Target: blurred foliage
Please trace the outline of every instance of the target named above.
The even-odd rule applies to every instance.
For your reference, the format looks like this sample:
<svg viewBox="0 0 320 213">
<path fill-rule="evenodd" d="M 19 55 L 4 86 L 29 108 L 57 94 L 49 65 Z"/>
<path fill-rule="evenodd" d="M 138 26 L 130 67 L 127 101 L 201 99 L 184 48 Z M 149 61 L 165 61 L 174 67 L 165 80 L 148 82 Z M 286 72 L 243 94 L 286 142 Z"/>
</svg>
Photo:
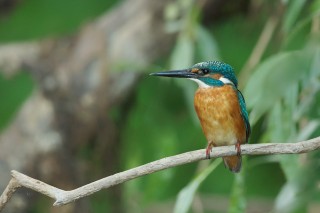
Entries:
<svg viewBox="0 0 320 213">
<path fill-rule="evenodd" d="M 209 166 L 203 171 L 187 185 L 184 189 L 180 191 L 179 196 L 178 194 L 176 205 L 175 203 L 174 213 L 187 213 L 192 203 L 193 198 L 196 192 L 200 185 L 208 176 L 213 170 L 217 168 L 217 166 L 222 162 L 222 158 L 216 160 Z"/>
<path fill-rule="evenodd" d="M 17 75 L 10 79 L 5 78 L 4 76 L 0 75 L 0 103 L 1 101 L 0 108 L 0 132 L 4 127 L 8 125 L 12 117 L 26 98 L 30 95 L 32 90 L 33 84 L 31 77 L 25 73 L 21 73 Z"/>
<path fill-rule="evenodd" d="M 250 113 L 250 121 L 253 128 L 251 143 L 277 142 L 293 142 L 319 136 L 320 82 L 320 1 L 287 0 L 279 1 L 251 1 L 253 5 L 246 15 L 236 14 L 207 26 L 201 24 L 201 9 L 195 0 L 177 0 L 168 5 L 164 15 L 167 21 L 166 30 L 170 33 L 178 33 L 178 38 L 170 56 L 165 64 L 159 64 L 166 69 L 174 69 L 188 67 L 196 62 L 210 60 L 222 60 L 234 66 L 238 76 L 244 71 L 251 73 L 243 90 Z M 294 155 L 250 157 L 245 159 L 242 172 L 236 175 L 229 172 L 216 160 L 211 163 L 192 164 L 170 169 L 128 182 L 123 185 L 123 201 L 129 212 L 142 212 L 159 204 L 169 204 L 172 212 L 175 201 L 175 212 L 202 212 L 194 208 L 196 204 L 202 206 L 204 212 L 219 212 L 219 210 L 207 210 L 204 202 L 194 200 L 193 197 L 212 197 L 211 205 L 218 204 L 214 197 L 219 196 L 230 201 L 223 212 L 243 212 L 257 199 L 261 199 L 267 203 L 274 202 L 274 212 L 307 212 L 311 203 L 319 202 L 320 195 L 319 190 L 319 151 L 310 154 Z M 112 118 L 121 124 L 121 152 L 122 164 L 119 170 L 125 170 L 167 156 L 205 147 L 206 142 L 193 108 L 193 95 L 197 85 L 189 81 L 151 78 L 146 75 L 137 86 L 128 116 L 124 121 L 121 115 Z M 11 14 L 0 18 L 0 43 L 11 41 L 36 39 L 73 32 L 83 23 L 108 9 L 116 1 L 83 0 L 75 2 L 39 0 L 20 1 Z M 32 89 L 32 81 L 27 74 L 22 74 L 10 79 L 0 78 L 0 127 L 4 127 L 25 98 L 29 95 Z M 251 70 L 242 70 L 266 25 L 267 20 L 272 15 L 279 21 L 271 39 L 263 53 L 262 58 Z M 108 198 L 97 194 L 92 200 L 93 212 L 104 212 L 108 210 Z M 115 108 L 112 114 L 118 114 Z"/>
<path fill-rule="evenodd" d="M 0 14 L 0 44 L 10 42 L 22 41 L 39 39 L 54 36 L 61 35 L 75 31 L 83 23 L 92 19 L 103 12 L 117 2 L 116 0 L 109 1 L 95 0 L 89 0 L 69 1 L 57 0 L 53 1 L 47 0 L 31 0 L 29 1 L 18 1 L 11 7 L 15 7 L 7 13 Z M 22 73 L 17 75 L 18 76 L 7 77 L 0 75 L 0 130 L 6 126 L 21 104 L 31 93 L 33 82 L 30 76 L 25 69 Z"/>
<path fill-rule="evenodd" d="M 47 0 L 29 0 L 27 1 L 17 1 L 16 6 L 11 12 L 0 17 L 0 43 L 5 42 L 10 42 L 20 40 L 30 40 L 53 36 L 74 32 L 83 23 L 92 19 L 103 12 L 118 1 L 114 0 L 105 1 L 101 0 L 81 0 L 73 1 L 53 0 L 55 1 Z"/>
</svg>

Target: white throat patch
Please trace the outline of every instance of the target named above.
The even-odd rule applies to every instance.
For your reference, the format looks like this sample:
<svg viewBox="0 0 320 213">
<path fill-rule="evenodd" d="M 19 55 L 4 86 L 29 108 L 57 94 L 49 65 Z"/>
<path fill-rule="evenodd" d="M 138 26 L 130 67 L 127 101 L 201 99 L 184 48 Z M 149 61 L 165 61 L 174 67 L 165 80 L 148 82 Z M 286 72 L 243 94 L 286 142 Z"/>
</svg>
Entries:
<svg viewBox="0 0 320 213">
<path fill-rule="evenodd" d="M 210 86 L 201 81 L 201 80 L 193 78 L 188 78 L 191 80 L 197 82 L 200 88 L 209 88 Z"/>
</svg>

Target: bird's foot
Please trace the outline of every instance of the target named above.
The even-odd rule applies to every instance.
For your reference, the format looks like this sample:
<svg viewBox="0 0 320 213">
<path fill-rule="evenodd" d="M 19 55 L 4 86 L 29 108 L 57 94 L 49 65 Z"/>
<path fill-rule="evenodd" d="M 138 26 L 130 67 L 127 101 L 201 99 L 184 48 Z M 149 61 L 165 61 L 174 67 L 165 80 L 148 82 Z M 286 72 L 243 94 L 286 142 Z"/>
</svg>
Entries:
<svg viewBox="0 0 320 213">
<path fill-rule="evenodd" d="M 210 151 L 211 153 L 213 146 L 214 148 L 214 143 L 213 142 L 209 142 L 207 147 L 206 150 L 206 159 L 210 159 Z"/>
<path fill-rule="evenodd" d="M 237 156 L 241 156 L 241 145 L 238 141 L 235 145 L 235 148 L 237 152 Z"/>
</svg>

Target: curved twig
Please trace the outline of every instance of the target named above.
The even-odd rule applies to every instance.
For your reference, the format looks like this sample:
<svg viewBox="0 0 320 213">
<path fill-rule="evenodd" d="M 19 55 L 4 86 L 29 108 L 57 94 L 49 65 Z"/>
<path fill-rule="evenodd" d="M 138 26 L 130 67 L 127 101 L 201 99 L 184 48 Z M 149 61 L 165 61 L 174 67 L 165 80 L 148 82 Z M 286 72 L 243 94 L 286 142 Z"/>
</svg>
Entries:
<svg viewBox="0 0 320 213">
<path fill-rule="evenodd" d="M 57 206 L 65 205 L 78 199 L 92 194 L 96 192 L 133 179 L 142 176 L 173 167 L 206 159 L 205 149 L 188 152 L 154 161 L 150 163 L 131 169 L 106 177 L 73 190 L 68 191 L 62 190 L 30 177 L 16 171 L 12 171 L 12 177 L 8 185 L 0 197 L 0 211 L 2 210 L 18 187 L 25 187 L 31 189 L 54 199 L 55 201 L 54 205 Z M 320 148 L 320 137 L 318 137 L 313 139 L 295 143 L 277 143 L 255 144 L 247 144 L 241 146 L 242 155 L 260 155 L 283 154 L 296 154 L 309 152 Z M 212 150 L 211 155 L 212 158 L 235 155 L 237 154 L 234 146 L 227 146 L 223 147 L 216 147 Z"/>
</svg>

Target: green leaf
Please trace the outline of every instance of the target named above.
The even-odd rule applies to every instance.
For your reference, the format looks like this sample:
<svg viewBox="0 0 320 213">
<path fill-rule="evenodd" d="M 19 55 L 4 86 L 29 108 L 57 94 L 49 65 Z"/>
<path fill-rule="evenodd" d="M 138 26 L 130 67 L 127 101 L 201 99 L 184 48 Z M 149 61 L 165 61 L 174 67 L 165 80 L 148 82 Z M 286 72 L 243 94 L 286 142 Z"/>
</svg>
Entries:
<svg viewBox="0 0 320 213">
<path fill-rule="evenodd" d="M 316 119 L 318 120 L 313 120 L 306 124 L 300 131 L 298 137 L 297 135 L 297 140 L 300 141 L 302 141 L 310 138 L 310 137 L 315 131 L 319 126 L 320 124 L 320 119 Z"/>
<path fill-rule="evenodd" d="M 281 103 L 281 101 L 280 100 L 275 102 L 268 118 L 269 118 L 268 127 L 268 131 L 270 131 L 269 135 L 272 141 L 273 140 L 282 141 L 286 139 L 286 137 L 282 136 L 287 134 L 283 134 L 284 130 L 282 122 L 283 116 L 282 117 L 283 109 Z"/>
<path fill-rule="evenodd" d="M 236 213 L 245 212 L 246 208 L 246 204 L 245 185 L 245 179 L 247 160 L 246 156 L 241 157 L 243 161 L 242 165 L 241 172 L 237 174 L 235 174 L 235 177 L 232 192 L 230 199 L 230 205 L 228 211 L 230 213 Z"/>
<path fill-rule="evenodd" d="M 211 34 L 203 27 L 199 25 L 197 28 L 196 34 L 197 34 L 196 40 L 197 44 L 197 47 L 199 51 L 199 55 L 201 59 L 201 61 L 218 60 L 219 59 L 219 55 L 218 48 L 217 44 L 212 34 Z"/>
<path fill-rule="evenodd" d="M 291 29 L 297 20 L 300 13 L 306 1 L 307 0 L 291 0 L 289 3 L 289 5 L 284 18 L 284 22 L 283 26 L 284 30 L 286 33 L 291 30 Z"/>
<path fill-rule="evenodd" d="M 320 0 L 316 0 L 312 2 L 311 6 L 311 10 L 312 12 L 316 12 L 320 11 Z"/>
<path fill-rule="evenodd" d="M 197 190 L 201 184 L 208 176 L 212 171 L 216 169 L 218 165 L 223 161 L 220 157 L 219 159 L 217 159 L 209 166 L 203 171 L 185 187 L 179 192 L 177 200 L 175 204 L 174 211 L 174 213 L 187 213 L 190 208 L 191 204 L 192 204 L 193 198 Z"/>
<path fill-rule="evenodd" d="M 318 96 L 320 89 L 320 68 L 319 70 L 320 64 L 320 48 L 317 48 L 314 55 L 313 56 L 312 62 L 310 70 L 310 74 L 308 78 L 303 82 L 301 86 L 303 90 L 301 93 L 303 94 L 300 99 L 300 102 L 294 116 L 295 116 L 296 119 L 300 119 L 303 115 L 308 114 L 312 118 L 317 117 L 320 115 L 314 110 L 309 110 L 313 108 L 315 109 L 320 102 L 318 101 L 320 100 Z"/>
<path fill-rule="evenodd" d="M 282 50 L 289 49 L 299 49 L 304 46 L 306 42 L 311 41 L 310 36 L 310 26 L 314 20 L 318 18 L 320 14 L 320 8 L 317 7 L 319 6 L 314 6 L 316 7 L 310 10 L 314 11 L 306 15 L 295 24 L 287 35 L 282 45 Z"/>
<path fill-rule="evenodd" d="M 177 41 L 177 43 L 170 58 L 170 69 L 183 69 L 191 66 L 194 62 L 194 43 L 192 39 L 189 35 L 188 33 L 184 32 L 182 33 L 181 33 Z M 197 85 L 196 84 L 185 79 L 175 79 L 175 80 L 178 84 L 183 89 L 186 100 L 187 106 L 189 110 L 192 114 L 193 116 L 193 120 L 198 123 L 198 120 L 194 112 L 193 99 L 195 90 Z"/>
<path fill-rule="evenodd" d="M 307 165 L 301 166 L 298 165 L 296 168 L 297 172 L 294 174 L 292 176 L 288 181 L 282 188 L 277 197 L 275 201 L 274 212 L 292 213 L 301 212 L 306 212 L 307 205 L 313 197 L 314 199 L 314 194 L 317 190 L 316 184 L 319 179 L 318 172 L 319 167 L 317 163 L 319 159 L 313 160 L 309 156 L 308 160 L 309 160 Z"/>
<path fill-rule="evenodd" d="M 274 107 L 274 103 L 281 99 L 285 95 L 288 88 L 292 88 L 292 85 L 295 84 L 308 75 L 309 69 L 311 62 L 311 57 L 312 51 L 305 49 L 306 50 L 287 52 L 278 54 L 268 59 L 259 66 L 249 80 L 244 90 L 244 94 L 246 98 L 248 108 L 251 109 L 250 118 L 252 125 L 265 113 Z"/>
<path fill-rule="evenodd" d="M 173 69 L 180 69 L 184 68 L 189 67 L 193 64 L 194 58 L 194 44 L 192 40 L 188 34 L 184 33 L 182 33 L 178 38 L 177 43 L 170 58 L 170 68 Z"/>
</svg>

